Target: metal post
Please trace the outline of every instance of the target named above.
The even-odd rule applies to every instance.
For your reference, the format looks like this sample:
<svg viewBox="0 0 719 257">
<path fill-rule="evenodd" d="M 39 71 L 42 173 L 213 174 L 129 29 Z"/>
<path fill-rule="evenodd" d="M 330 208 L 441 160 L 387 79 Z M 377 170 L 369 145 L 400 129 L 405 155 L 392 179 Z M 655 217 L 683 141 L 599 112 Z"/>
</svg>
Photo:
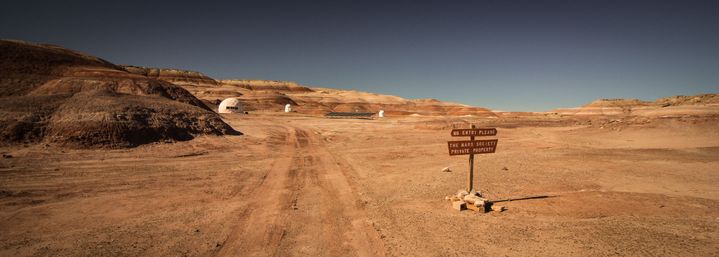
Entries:
<svg viewBox="0 0 719 257">
<path fill-rule="evenodd" d="M 474 154 L 471 154 L 470 152 L 469 159 L 469 166 L 468 183 L 468 187 L 467 192 L 471 192 L 473 188 L 473 178 L 474 158 Z M 470 136 L 470 140 L 473 141 L 474 141 L 474 136 Z M 471 128 L 473 129 L 476 127 L 472 123 Z"/>
</svg>

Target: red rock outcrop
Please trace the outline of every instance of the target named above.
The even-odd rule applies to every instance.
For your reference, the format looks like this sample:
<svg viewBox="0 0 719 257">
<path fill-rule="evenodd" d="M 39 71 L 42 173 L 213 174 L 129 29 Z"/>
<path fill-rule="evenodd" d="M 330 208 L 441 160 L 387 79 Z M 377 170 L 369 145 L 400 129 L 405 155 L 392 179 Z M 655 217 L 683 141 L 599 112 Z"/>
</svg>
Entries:
<svg viewBox="0 0 719 257">
<path fill-rule="evenodd" d="M 185 87 L 198 97 L 209 102 L 214 102 L 229 97 L 238 97 L 245 105 L 248 110 L 282 111 L 285 104 L 293 104 L 293 110 L 302 113 L 320 115 L 333 111 L 340 112 L 377 112 L 384 109 L 387 116 L 413 115 L 441 115 L 462 116 L 466 115 L 485 116 L 495 116 L 489 109 L 453 103 L 444 102 L 434 99 L 416 99 L 410 100 L 395 96 L 364 92 L 352 90 L 344 90 L 325 88 L 310 88 L 293 82 L 279 81 L 245 80 L 220 80 L 220 86 L 215 88 L 207 88 Z"/>
<path fill-rule="evenodd" d="M 174 84 L 183 86 L 206 87 L 215 87 L 219 85 L 217 81 L 209 77 L 202 73 L 195 71 L 172 69 L 150 68 L 126 65 L 122 67 L 129 72 L 132 73 L 145 76 L 151 78 L 166 81 Z"/>
<path fill-rule="evenodd" d="M 252 91 L 273 91 L 287 93 L 312 92 L 314 91 L 307 87 L 302 86 L 295 82 L 287 81 L 263 80 L 220 80 L 220 83 L 246 89 Z"/>
<path fill-rule="evenodd" d="M 98 58 L 56 46 L 15 41 L 0 40 L 0 118 L 0 139 L 3 143 L 26 142 L 47 142 L 73 146 L 127 147 L 152 142 L 170 140 L 188 140 L 197 135 L 206 134 L 220 135 L 225 134 L 239 134 L 203 103 L 183 88 L 168 82 L 129 72 L 124 68 Z"/>
<path fill-rule="evenodd" d="M 677 96 L 661 98 L 653 102 L 634 99 L 600 99 L 581 107 L 573 108 L 566 108 L 554 110 L 553 112 L 565 115 L 595 115 L 618 116 L 672 116 L 695 115 L 715 115 L 719 114 L 719 94 L 702 94 L 693 96 Z"/>
</svg>

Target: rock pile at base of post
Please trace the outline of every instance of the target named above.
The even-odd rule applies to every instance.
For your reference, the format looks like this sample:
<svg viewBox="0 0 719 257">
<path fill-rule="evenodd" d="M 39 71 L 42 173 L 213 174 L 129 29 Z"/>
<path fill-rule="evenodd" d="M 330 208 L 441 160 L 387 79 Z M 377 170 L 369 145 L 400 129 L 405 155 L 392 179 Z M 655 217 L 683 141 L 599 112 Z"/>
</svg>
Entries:
<svg viewBox="0 0 719 257">
<path fill-rule="evenodd" d="M 496 206 L 492 205 L 492 202 L 487 199 L 482 197 L 480 193 L 474 191 L 468 192 L 465 190 L 460 190 L 454 195 L 445 197 L 445 200 L 450 201 L 453 209 L 460 211 L 467 209 L 473 210 L 478 212 L 485 213 L 489 211 L 501 212 L 507 209 L 503 206 Z"/>
</svg>

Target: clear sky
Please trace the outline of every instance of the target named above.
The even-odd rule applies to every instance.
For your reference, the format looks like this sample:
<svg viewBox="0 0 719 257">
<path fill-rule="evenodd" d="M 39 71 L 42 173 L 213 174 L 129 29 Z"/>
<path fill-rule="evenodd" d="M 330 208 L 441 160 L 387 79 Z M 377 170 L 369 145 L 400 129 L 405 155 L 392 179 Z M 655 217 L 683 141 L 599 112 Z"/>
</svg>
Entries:
<svg viewBox="0 0 719 257">
<path fill-rule="evenodd" d="M 719 92 L 719 1 L 539 1 L 376 1 L 231 1 L 223 2 L 201 1 L 5 1 L 0 6 L 0 38 L 56 44 L 100 57 L 115 63 L 196 70 L 218 79 L 235 78 L 289 80 L 312 86 L 352 89 L 402 96 L 408 98 L 432 98 L 501 110 L 524 111 L 542 111 L 560 107 L 578 106 L 598 98 L 635 98 L 650 100 L 664 96 Z"/>
</svg>

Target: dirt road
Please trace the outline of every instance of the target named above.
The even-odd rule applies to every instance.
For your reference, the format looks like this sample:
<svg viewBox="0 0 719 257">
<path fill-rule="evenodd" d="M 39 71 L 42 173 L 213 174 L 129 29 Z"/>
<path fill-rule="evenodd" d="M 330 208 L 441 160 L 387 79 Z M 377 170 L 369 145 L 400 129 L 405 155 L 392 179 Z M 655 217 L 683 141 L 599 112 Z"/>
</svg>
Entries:
<svg viewBox="0 0 719 257">
<path fill-rule="evenodd" d="M 378 235 L 371 227 L 362 207 L 355 199 L 353 188 L 337 159 L 326 149 L 323 143 L 317 136 L 318 132 L 295 126 L 284 126 L 286 133 L 285 144 L 279 152 L 281 157 L 276 160 L 257 188 L 249 196 L 251 202 L 248 206 L 249 212 L 243 216 L 219 251 L 218 256 L 350 256 L 380 256 L 384 254 L 383 247 Z"/>
<path fill-rule="evenodd" d="M 502 213 L 455 212 L 443 198 L 466 185 L 467 158 L 446 155 L 446 141 L 456 139 L 449 136 L 450 123 L 458 121 L 436 117 L 414 117 L 373 120 L 335 120 L 278 113 L 223 117 L 244 136 L 226 137 L 201 137 L 185 142 L 145 145 L 130 149 L 69 149 L 56 146 L 34 145 L 0 148 L 9 158 L 0 159 L 0 256 L 478 256 L 716 256 L 719 252 L 719 130 L 719 120 L 669 120 L 659 123 L 600 128 L 553 120 L 471 120 L 479 126 L 498 126 L 498 152 L 476 157 L 476 184 L 489 199 L 516 199 L 500 203 L 509 209 Z M 440 172 L 447 165 L 453 172 Z"/>
</svg>

